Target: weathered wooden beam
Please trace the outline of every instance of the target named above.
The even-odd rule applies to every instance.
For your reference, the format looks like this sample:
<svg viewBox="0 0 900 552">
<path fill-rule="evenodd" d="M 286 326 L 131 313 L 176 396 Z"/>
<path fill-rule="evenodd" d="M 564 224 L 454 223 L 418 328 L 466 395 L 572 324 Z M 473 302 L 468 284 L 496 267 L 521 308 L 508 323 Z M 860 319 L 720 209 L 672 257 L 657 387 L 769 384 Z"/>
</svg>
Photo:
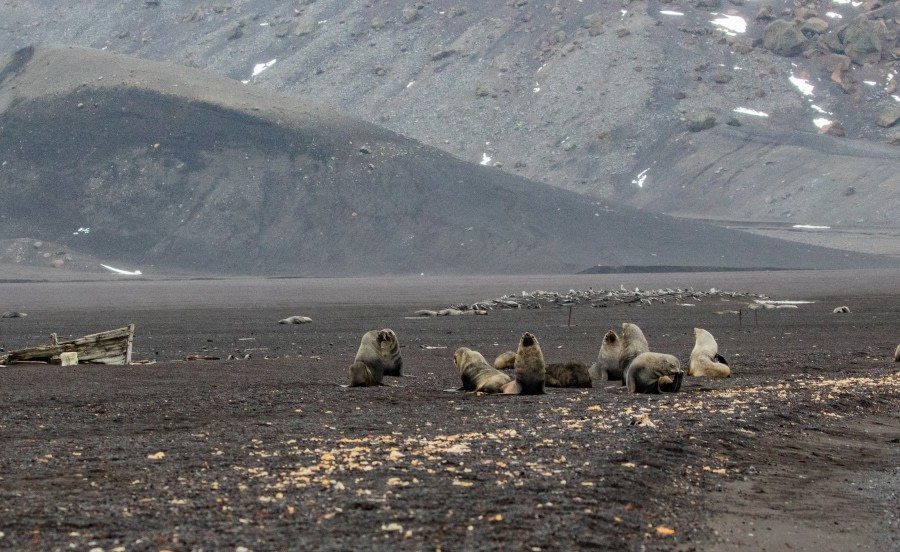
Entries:
<svg viewBox="0 0 900 552">
<path fill-rule="evenodd" d="M 59 341 L 55 333 L 51 337 L 51 343 L 7 352 L 0 356 L 0 364 L 25 361 L 59 362 L 60 353 L 71 352 L 76 352 L 80 363 L 119 364 L 130 364 L 132 356 L 134 324 L 128 326 L 85 336 L 67 341 Z"/>
</svg>

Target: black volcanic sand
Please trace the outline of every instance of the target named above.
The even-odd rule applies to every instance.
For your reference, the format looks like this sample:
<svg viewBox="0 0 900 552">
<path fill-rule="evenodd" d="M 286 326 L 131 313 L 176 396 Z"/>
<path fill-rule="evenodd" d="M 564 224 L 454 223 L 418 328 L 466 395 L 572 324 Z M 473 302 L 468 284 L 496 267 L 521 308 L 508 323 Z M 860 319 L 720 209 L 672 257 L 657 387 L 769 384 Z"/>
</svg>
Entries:
<svg viewBox="0 0 900 552">
<path fill-rule="evenodd" d="M 795 272 L 523 278 L 336 280 L 220 280 L 2 284 L 0 310 L 27 311 L 28 317 L 0 320 L 0 347 L 8 349 L 44 342 L 52 331 L 64 338 L 136 322 L 135 357 L 157 363 L 124 367 L 21 365 L 0 368 L 0 549 L 108 550 L 443 549 L 771 550 L 897 549 L 898 543 L 900 365 L 891 361 L 900 326 L 900 288 L 887 272 Z M 686 366 L 695 326 L 711 330 L 735 374 L 728 380 L 688 379 L 680 394 L 658 396 L 628 395 L 617 382 L 586 389 L 552 389 L 544 396 L 504 397 L 448 392 L 459 384 L 450 355 L 464 344 L 489 358 L 514 347 L 523 330 L 536 333 L 548 361 L 594 359 L 603 333 L 625 321 L 639 324 L 654 350 L 675 353 Z M 746 299 L 706 299 L 692 307 L 673 304 L 595 308 L 585 305 L 568 308 L 491 311 L 488 316 L 411 319 L 412 312 L 528 290 L 615 289 L 694 286 L 763 293 L 774 299 L 811 299 L 797 308 L 748 312 Z M 341 387 L 363 331 L 383 326 L 397 331 L 409 378 L 387 378 L 387 387 L 355 390 Z M 277 320 L 295 314 L 313 317 L 312 325 L 278 325 Z M 219 361 L 183 361 L 190 354 L 218 355 Z M 656 427 L 629 425 L 642 412 Z M 226 361 L 225 356 L 249 354 L 250 360 Z M 715 312 L 742 309 L 743 317 Z M 850 314 L 831 313 L 846 304 Z"/>
</svg>

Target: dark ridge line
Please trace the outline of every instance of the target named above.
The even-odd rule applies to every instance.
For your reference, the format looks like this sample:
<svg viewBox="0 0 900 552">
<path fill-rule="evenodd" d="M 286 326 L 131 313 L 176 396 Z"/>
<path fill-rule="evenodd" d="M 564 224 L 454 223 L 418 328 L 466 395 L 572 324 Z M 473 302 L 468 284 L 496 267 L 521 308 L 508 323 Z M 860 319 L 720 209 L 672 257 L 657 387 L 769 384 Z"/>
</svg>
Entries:
<svg viewBox="0 0 900 552">
<path fill-rule="evenodd" d="M 608 274 L 631 273 L 685 273 L 708 272 L 742 272 L 777 271 L 817 270 L 810 268 L 787 268 L 765 267 L 729 267 L 695 266 L 657 265 L 650 266 L 634 265 L 612 266 L 600 266 L 598 265 L 578 272 L 577 274 Z"/>
</svg>

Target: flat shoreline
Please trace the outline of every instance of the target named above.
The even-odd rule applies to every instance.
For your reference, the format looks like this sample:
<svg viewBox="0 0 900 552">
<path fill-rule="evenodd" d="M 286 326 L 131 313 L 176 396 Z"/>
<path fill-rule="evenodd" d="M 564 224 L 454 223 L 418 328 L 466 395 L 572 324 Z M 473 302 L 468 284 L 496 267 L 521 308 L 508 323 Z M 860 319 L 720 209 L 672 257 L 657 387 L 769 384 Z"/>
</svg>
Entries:
<svg viewBox="0 0 900 552">
<path fill-rule="evenodd" d="M 0 283 L 0 310 L 67 308 L 88 308 L 92 306 L 159 309 L 201 307 L 220 294 L 227 296 L 229 307 L 243 307 L 284 304 L 329 305 L 406 305 L 455 302 L 462 303 L 496 298 L 502 295 L 538 290 L 566 292 L 570 289 L 621 289 L 693 288 L 699 290 L 714 289 L 762 294 L 781 299 L 833 298 L 900 294 L 900 279 L 893 269 L 866 269 L 861 270 L 692 273 L 605 274 L 585 275 L 433 276 L 408 276 L 357 278 L 275 278 L 243 277 L 204 279 L 121 279 L 93 281 Z"/>
</svg>

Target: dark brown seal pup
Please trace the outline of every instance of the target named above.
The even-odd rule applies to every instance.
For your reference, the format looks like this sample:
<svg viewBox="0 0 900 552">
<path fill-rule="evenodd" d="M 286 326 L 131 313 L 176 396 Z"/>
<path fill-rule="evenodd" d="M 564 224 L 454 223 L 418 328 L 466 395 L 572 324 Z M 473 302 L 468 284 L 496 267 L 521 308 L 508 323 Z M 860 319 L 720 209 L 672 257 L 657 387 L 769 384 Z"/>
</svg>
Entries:
<svg viewBox="0 0 900 552">
<path fill-rule="evenodd" d="M 494 367 L 498 370 L 502 370 L 513 369 L 516 355 L 516 353 L 512 351 L 507 351 L 497 356 L 494 362 Z"/>
<path fill-rule="evenodd" d="M 587 364 L 576 361 L 571 361 L 566 363 L 553 363 L 546 366 L 546 381 L 545 383 L 547 387 L 592 387 L 592 383 Z"/>
<path fill-rule="evenodd" d="M 622 324 L 622 344 L 621 353 L 619 361 L 619 370 L 622 375 L 623 386 L 625 384 L 624 375 L 633 359 L 645 352 L 649 352 L 649 348 L 647 340 L 642 331 L 637 325 L 627 322 Z"/>
<path fill-rule="evenodd" d="M 364 362 L 356 359 L 349 369 L 350 375 L 350 387 L 364 387 L 380 385 L 384 385 L 382 381 L 383 375 L 383 371 L 376 367 L 371 367 Z"/>
<path fill-rule="evenodd" d="M 724 358 L 718 354 L 717 344 L 711 333 L 704 329 L 698 328 L 694 328 L 695 340 L 695 345 L 691 353 L 688 375 L 692 376 L 722 378 L 730 377 L 731 370 Z"/>
<path fill-rule="evenodd" d="M 365 333 L 362 339 L 354 361 L 350 368 L 351 386 L 367 386 L 382 385 L 382 379 L 384 375 L 401 377 L 402 361 L 396 336 L 392 330 L 386 328 L 381 330 L 372 330 Z"/>
<path fill-rule="evenodd" d="M 662 392 L 676 392 L 680 389 L 684 373 L 681 368 L 680 361 L 673 355 L 651 352 L 645 352 L 634 358 L 629 365 L 625 375 L 625 380 L 629 392 L 638 393 L 651 393 L 658 394 Z"/>
<path fill-rule="evenodd" d="M 589 371 L 591 379 L 594 381 L 623 380 L 623 372 L 619 366 L 622 350 L 622 342 L 614 330 L 609 330 L 604 336 L 597 358 L 596 362 L 591 366 Z"/>
<path fill-rule="evenodd" d="M 492 367 L 487 363 L 482 354 L 465 347 L 459 347 L 454 354 L 454 362 L 462 380 L 462 390 L 489 393 L 499 393 L 503 386 L 511 382 L 510 376 Z"/>
<path fill-rule="evenodd" d="M 517 351 L 515 361 L 515 379 L 503 387 L 503 394 L 517 394 L 526 395 L 543 394 L 546 380 L 546 367 L 543 355 L 537 339 L 531 333 L 525 332 L 521 339 Z"/>
</svg>

